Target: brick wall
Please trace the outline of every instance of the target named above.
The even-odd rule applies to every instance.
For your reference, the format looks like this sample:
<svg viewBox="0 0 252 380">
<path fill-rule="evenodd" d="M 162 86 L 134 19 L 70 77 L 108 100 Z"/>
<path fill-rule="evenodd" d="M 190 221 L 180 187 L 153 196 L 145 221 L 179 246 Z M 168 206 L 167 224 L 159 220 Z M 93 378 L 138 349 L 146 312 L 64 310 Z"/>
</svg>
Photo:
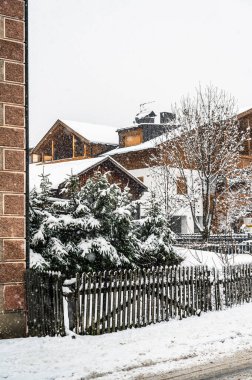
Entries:
<svg viewBox="0 0 252 380">
<path fill-rule="evenodd" d="M 25 129 L 25 88 L 24 84 L 25 76 L 25 49 L 24 42 L 25 34 L 24 11 L 24 0 L 0 0 L 0 337 L 25 336 L 24 297 L 25 243 Z"/>
</svg>

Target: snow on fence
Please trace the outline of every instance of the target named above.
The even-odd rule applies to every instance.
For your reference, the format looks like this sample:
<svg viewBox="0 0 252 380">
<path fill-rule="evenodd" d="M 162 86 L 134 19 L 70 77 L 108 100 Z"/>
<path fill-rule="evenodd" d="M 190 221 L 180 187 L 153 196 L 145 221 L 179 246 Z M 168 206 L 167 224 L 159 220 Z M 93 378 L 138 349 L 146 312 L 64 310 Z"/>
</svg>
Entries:
<svg viewBox="0 0 252 380">
<path fill-rule="evenodd" d="M 28 319 L 29 335 L 64 335 L 63 296 L 63 290 L 68 302 L 68 314 L 71 329 L 78 334 L 96 335 L 124 330 L 128 328 L 146 326 L 151 324 L 176 318 L 180 319 L 212 310 L 217 310 L 246 302 L 252 302 L 252 264 L 223 267 L 222 271 L 201 266 L 197 267 L 163 267 L 149 269 L 77 274 L 75 279 L 63 283 L 60 274 L 40 273 L 29 270 L 27 275 L 28 301 Z"/>
<path fill-rule="evenodd" d="M 62 292 L 63 280 L 59 273 L 47 272 L 40 273 L 31 269 L 26 271 L 27 307 L 27 316 L 28 332 L 29 336 L 45 336 L 47 335 L 52 336 L 59 335 L 64 336 L 65 332 L 63 310 L 63 294 Z"/>
</svg>

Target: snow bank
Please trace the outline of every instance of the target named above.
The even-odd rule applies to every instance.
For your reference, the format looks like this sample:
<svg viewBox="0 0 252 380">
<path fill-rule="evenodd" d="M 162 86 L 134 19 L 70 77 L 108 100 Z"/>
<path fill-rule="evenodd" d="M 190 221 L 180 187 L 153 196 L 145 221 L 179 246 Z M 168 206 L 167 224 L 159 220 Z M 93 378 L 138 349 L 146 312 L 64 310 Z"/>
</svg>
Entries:
<svg viewBox="0 0 252 380">
<path fill-rule="evenodd" d="M 180 247 L 174 247 L 175 252 L 181 257 L 183 258 L 182 266 L 196 266 L 201 265 L 210 267 L 214 267 L 220 269 L 225 265 L 252 264 L 252 255 L 248 254 L 223 255 L 214 252 L 206 251 L 191 249 Z"/>
<path fill-rule="evenodd" d="M 1 363 L 0 379 L 17 380 L 36 380 L 91 379 L 99 377 L 108 380 L 141 378 L 142 375 L 156 375 L 180 368 L 206 363 L 215 359 L 234 354 L 238 350 L 248 349 L 252 347 L 252 336 L 251 332 L 252 324 L 252 303 L 236 307 L 225 311 L 211 312 L 204 314 L 199 317 L 191 317 L 182 321 L 175 320 L 154 325 L 139 329 L 134 329 L 101 336 L 77 336 L 74 340 L 70 336 L 63 338 L 32 338 L 4 340 L 0 341 Z"/>
</svg>

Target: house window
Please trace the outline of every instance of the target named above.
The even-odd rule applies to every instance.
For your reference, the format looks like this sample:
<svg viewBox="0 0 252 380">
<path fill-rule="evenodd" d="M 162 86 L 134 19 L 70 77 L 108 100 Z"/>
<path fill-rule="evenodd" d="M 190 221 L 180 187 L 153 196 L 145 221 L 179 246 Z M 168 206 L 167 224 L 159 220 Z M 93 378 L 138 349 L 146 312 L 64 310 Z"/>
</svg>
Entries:
<svg viewBox="0 0 252 380">
<path fill-rule="evenodd" d="M 124 146 L 127 147 L 137 145 L 142 143 L 142 137 L 141 133 L 137 133 L 139 134 L 134 134 L 125 136 L 124 142 Z"/>
<path fill-rule="evenodd" d="M 187 185 L 186 180 L 184 177 L 178 177 L 176 182 L 177 188 L 177 194 L 179 194 L 184 195 L 188 193 Z"/>
<path fill-rule="evenodd" d="M 144 176 L 139 176 L 141 177 L 136 177 L 142 182 L 144 182 Z"/>
<path fill-rule="evenodd" d="M 187 216 L 183 215 L 184 216 L 173 216 L 171 219 L 171 224 L 170 222 L 171 229 L 174 233 L 179 234 L 189 233 L 188 232 L 188 227 L 187 220 Z"/>
<path fill-rule="evenodd" d="M 52 161 L 52 155 L 48 154 L 49 153 L 44 153 L 43 156 L 43 161 L 45 162 Z"/>
<path fill-rule="evenodd" d="M 32 154 L 32 163 L 42 162 L 41 161 L 41 155 L 37 154 Z"/>
<path fill-rule="evenodd" d="M 175 216 L 171 218 L 171 228 L 174 233 L 181 233 L 181 216 Z"/>
</svg>

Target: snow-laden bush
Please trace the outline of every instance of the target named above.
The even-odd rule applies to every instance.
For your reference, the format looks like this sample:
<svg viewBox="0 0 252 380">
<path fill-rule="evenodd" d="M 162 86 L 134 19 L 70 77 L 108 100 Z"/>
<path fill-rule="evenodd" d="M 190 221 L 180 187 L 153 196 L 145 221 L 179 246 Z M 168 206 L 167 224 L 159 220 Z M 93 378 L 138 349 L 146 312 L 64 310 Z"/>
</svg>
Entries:
<svg viewBox="0 0 252 380">
<path fill-rule="evenodd" d="M 42 174 L 40 192 L 33 190 L 31 194 L 31 207 L 30 218 L 31 232 L 30 241 L 31 249 L 46 261 L 41 260 L 37 267 L 48 269 L 48 264 L 51 270 L 60 271 L 69 277 L 78 271 L 100 270 L 113 270 L 123 268 L 132 268 L 138 266 L 169 265 L 177 264 L 179 259 L 172 249 L 172 233 L 157 201 L 152 194 L 146 206 L 146 217 L 138 222 L 133 219 L 136 214 L 137 203 L 132 201 L 128 188 L 121 190 L 118 185 L 109 183 L 107 175 L 96 172 L 94 176 L 86 182 L 85 186 L 80 189 L 77 177 L 71 176 L 66 180 L 65 185 L 61 192 L 67 199 L 57 200 L 52 198 L 48 176 Z"/>
<path fill-rule="evenodd" d="M 179 264 L 182 260 L 174 251 L 172 245 L 174 242 L 174 235 L 170 228 L 167 218 L 164 213 L 159 199 L 155 195 L 152 191 L 145 205 L 145 217 L 137 222 L 138 226 L 138 231 L 139 245 L 141 254 L 137 263 L 141 266 L 156 266 L 175 265 Z"/>
</svg>

